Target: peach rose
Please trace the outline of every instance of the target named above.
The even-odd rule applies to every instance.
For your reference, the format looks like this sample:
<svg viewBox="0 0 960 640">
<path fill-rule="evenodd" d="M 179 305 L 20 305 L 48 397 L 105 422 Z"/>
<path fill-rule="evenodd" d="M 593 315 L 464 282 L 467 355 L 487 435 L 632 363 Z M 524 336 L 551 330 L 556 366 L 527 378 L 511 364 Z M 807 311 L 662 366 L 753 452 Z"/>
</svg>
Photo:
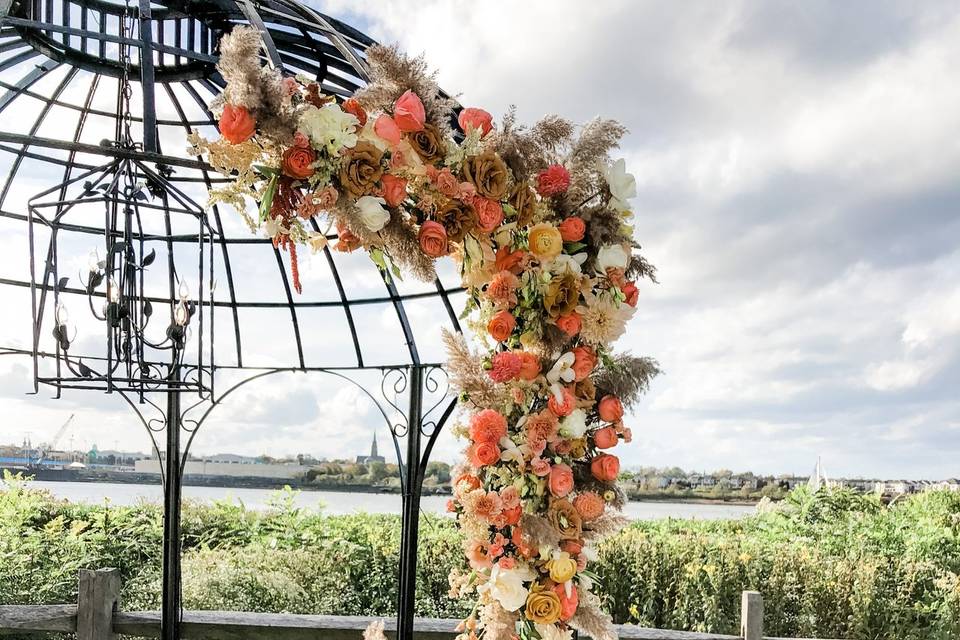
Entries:
<svg viewBox="0 0 960 640">
<path fill-rule="evenodd" d="M 393 207 L 397 207 L 406 199 L 406 194 L 407 180 L 390 174 L 384 174 L 381 179 L 383 196 L 389 206 Z"/>
<path fill-rule="evenodd" d="M 570 182 L 570 175 L 567 169 L 559 164 L 555 164 L 542 171 L 537 176 L 537 192 L 543 197 L 551 197 L 563 193 L 568 189 Z"/>
<path fill-rule="evenodd" d="M 500 453 L 499 445 L 489 442 L 479 442 L 472 445 L 468 450 L 468 458 L 471 465 L 477 468 L 493 464 L 499 461 Z"/>
<path fill-rule="evenodd" d="M 612 482 L 616 480 L 619 474 L 620 465 L 619 460 L 616 456 L 606 453 L 597 455 L 591 462 L 591 472 L 594 478 L 603 482 Z"/>
<path fill-rule="evenodd" d="M 619 441 L 618 435 L 616 430 L 614 427 L 608 426 L 598 430 L 594 434 L 594 441 L 597 448 L 602 449 L 608 449 L 617 445 Z"/>
<path fill-rule="evenodd" d="M 562 498 L 570 493 L 573 489 L 574 481 L 572 469 L 567 464 L 555 464 L 551 469 L 548 481 L 549 490 L 553 496 Z"/>
<path fill-rule="evenodd" d="M 478 226 L 479 230 L 486 233 L 490 233 L 498 228 L 502 222 L 504 217 L 502 206 L 499 202 L 485 198 L 478 197 L 473 199 L 473 204 L 478 216 Z"/>
<path fill-rule="evenodd" d="M 458 117 L 458 123 L 460 127 L 466 134 L 472 129 L 479 129 L 481 133 L 481 138 L 487 135 L 493 127 L 491 114 L 482 109 L 469 107 L 462 110 Z"/>
<path fill-rule="evenodd" d="M 553 588 L 560 601 L 560 615 L 559 617 L 561 621 L 566 621 L 573 617 L 577 609 L 579 602 L 579 597 L 577 587 L 570 588 L 570 594 L 568 597 L 566 587 L 562 584 L 556 584 Z"/>
<path fill-rule="evenodd" d="M 521 363 L 520 378 L 526 381 L 531 381 L 537 378 L 541 371 L 541 366 L 539 358 L 535 354 L 528 352 L 520 352 Z"/>
<path fill-rule="evenodd" d="M 401 131 L 406 132 L 413 132 L 423 130 L 425 121 L 425 111 L 423 103 L 417 95 L 409 90 L 399 97 L 394 105 L 394 120 Z"/>
<path fill-rule="evenodd" d="M 625 297 L 625 302 L 632 307 L 637 307 L 639 292 L 634 282 L 627 282 L 621 289 L 621 290 Z"/>
<path fill-rule="evenodd" d="M 558 402 L 556 396 L 551 394 L 548 404 L 549 410 L 555 415 L 559 417 L 564 417 L 570 414 L 574 409 L 576 404 L 576 400 L 573 394 L 567 387 L 562 387 L 563 402 Z"/>
<path fill-rule="evenodd" d="M 342 105 L 342 110 L 355 116 L 359 122 L 359 127 L 363 127 L 367 121 L 367 113 L 357 100 L 353 98 L 348 98 Z"/>
<path fill-rule="evenodd" d="M 598 412 L 601 419 L 606 422 L 616 422 L 623 418 L 624 412 L 621 402 L 616 396 L 610 395 L 605 395 L 600 401 L 598 405 Z"/>
<path fill-rule="evenodd" d="M 490 442 L 497 443 L 503 437 L 507 435 L 507 425 L 506 418 L 494 409 L 484 409 L 475 414 L 471 418 L 469 428 L 470 439 L 476 442 Z"/>
<path fill-rule="evenodd" d="M 487 329 L 491 336 L 498 342 L 504 342 L 510 337 L 516 325 L 516 319 L 509 311 L 501 310 L 492 317 L 488 323 Z"/>
<path fill-rule="evenodd" d="M 256 128 L 256 119 L 245 107 L 227 104 L 224 107 L 219 123 L 219 127 L 221 134 L 226 140 L 232 144 L 239 144 L 249 139 L 255 134 Z"/>
<path fill-rule="evenodd" d="M 460 184 L 449 168 L 445 167 L 439 171 L 430 164 L 426 169 L 427 174 L 431 182 L 441 194 L 451 198 L 459 197 L 461 189 Z"/>
<path fill-rule="evenodd" d="M 563 241 L 560 232 L 554 227 L 547 223 L 539 223 L 530 228 L 529 233 L 528 240 L 530 252 L 542 261 L 550 260 L 560 254 L 563 248 Z"/>
<path fill-rule="evenodd" d="M 446 231 L 443 225 L 434 221 L 426 221 L 421 225 L 418 237 L 419 245 L 424 254 L 430 257 L 438 258 L 448 253 L 448 240 Z"/>
<path fill-rule="evenodd" d="M 316 154 L 311 148 L 291 147 L 284 152 L 282 156 L 282 170 L 285 175 L 298 180 L 303 180 L 311 176 L 313 173 L 312 163 L 316 161 Z"/>
<path fill-rule="evenodd" d="M 402 138 L 402 133 L 395 120 L 386 114 L 381 114 L 374 123 L 374 133 L 392 146 L 398 145 Z"/>
<path fill-rule="evenodd" d="M 581 331 L 582 325 L 581 316 L 574 311 L 570 313 L 558 316 L 556 320 L 556 326 L 569 337 L 574 337 Z"/>
<path fill-rule="evenodd" d="M 531 470 L 535 476 L 542 477 L 549 475 L 551 467 L 550 463 L 546 460 L 540 457 L 536 457 L 531 460 Z"/>
<path fill-rule="evenodd" d="M 584 222 L 580 217 L 573 216 L 566 219 L 557 226 L 564 242 L 576 242 L 582 240 L 585 234 L 586 227 Z"/>
<path fill-rule="evenodd" d="M 574 372 L 576 382 L 580 382 L 587 378 L 596 366 L 598 359 L 593 349 L 586 346 L 579 346 L 572 350 L 575 360 L 572 368 Z"/>
</svg>

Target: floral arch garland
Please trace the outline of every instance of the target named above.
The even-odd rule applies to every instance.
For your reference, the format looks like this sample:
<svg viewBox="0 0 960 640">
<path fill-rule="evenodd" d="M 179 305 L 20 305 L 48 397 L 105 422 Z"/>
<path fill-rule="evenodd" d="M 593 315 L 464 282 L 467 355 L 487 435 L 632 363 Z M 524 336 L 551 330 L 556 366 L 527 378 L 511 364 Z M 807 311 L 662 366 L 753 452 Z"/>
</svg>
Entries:
<svg viewBox="0 0 960 640">
<path fill-rule="evenodd" d="M 614 121 L 596 119 L 580 129 L 554 115 L 527 129 L 516 125 L 511 112 L 497 128 L 485 110 L 467 107 L 455 118 L 456 102 L 443 96 L 421 59 L 410 59 L 393 48 L 377 46 L 367 51 L 370 84 L 342 104 L 308 79 L 287 77 L 259 64 L 260 34 L 250 27 L 238 27 L 222 39 L 219 69 L 227 85 L 212 110 L 219 116 L 221 137 L 211 142 L 191 133 L 192 154 L 206 156 L 213 167 L 234 179 L 224 188 L 210 191 L 211 201 L 233 204 L 254 232 L 262 232 L 289 253 L 295 289 L 300 290 L 297 266 L 298 245 L 322 251 L 328 238 L 304 224 L 313 219 L 337 230 L 336 251 L 366 250 L 381 269 L 433 280 L 435 259 L 451 254 L 458 263 L 469 296 L 465 313 L 481 344 L 472 352 L 462 336 L 446 334 L 451 380 L 459 392 L 463 419 L 453 430 L 468 443 L 454 481 L 451 507 L 463 532 L 469 572 L 451 574 L 452 595 L 476 594 L 477 604 L 463 625 L 463 637 L 567 639 L 575 628 L 597 639 L 616 637 L 594 594 L 590 566 L 598 540 L 622 527 L 623 492 L 616 486 L 620 460 L 608 451 L 632 435 L 621 419 L 659 371 L 655 361 L 611 351 L 638 303 L 637 279 L 655 280 L 655 269 L 636 252 L 628 200 L 635 195 L 635 183 L 621 160 L 610 163 L 609 154 L 626 130 Z M 248 197 L 259 203 L 257 219 L 246 213 Z"/>
</svg>

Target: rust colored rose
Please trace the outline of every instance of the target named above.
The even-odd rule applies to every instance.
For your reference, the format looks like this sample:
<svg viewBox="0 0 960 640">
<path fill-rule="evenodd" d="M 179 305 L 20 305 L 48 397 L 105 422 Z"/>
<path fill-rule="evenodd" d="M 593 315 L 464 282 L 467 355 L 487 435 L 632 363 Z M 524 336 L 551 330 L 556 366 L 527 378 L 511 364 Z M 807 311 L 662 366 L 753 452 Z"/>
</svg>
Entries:
<svg viewBox="0 0 960 640">
<path fill-rule="evenodd" d="M 573 216 L 564 220 L 558 226 L 562 238 L 564 242 L 576 242 L 582 240 L 585 234 L 586 227 L 584 222 L 580 217 Z"/>
<path fill-rule="evenodd" d="M 500 200 L 507 195 L 509 176 L 508 168 L 502 159 L 494 151 L 487 151 L 478 155 L 467 158 L 463 164 L 463 172 L 466 180 L 474 186 L 478 195 L 494 200 Z"/>
<path fill-rule="evenodd" d="M 337 241 L 336 250 L 342 252 L 351 252 L 362 246 L 362 240 L 344 225 L 338 222 L 337 227 L 338 243 Z"/>
<path fill-rule="evenodd" d="M 598 480 L 604 482 L 612 482 L 616 480 L 619 474 L 620 465 L 619 460 L 616 456 L 606 453 L 597 455 L 591 462 L 591 474 Z"/>
<path fill-rule="evenodd" d="M 249 139 L 254 135 L 256 128 L 256 119 L 245 107 L 227 104 L 224 107 L 219 123 L 219 128 L 222 136 L 232 144 L 238 144 Z"/>
<path fill-rule="evenodd" d="M 448 250 L 448 240 L 447 233 L 442 224 L 434 221 L 426 221 L 421 225 L 418 237 L 419 244 L 422 251 L 428 256 L 437 258 L 447 254 Z"/>
<path fill-rule="evenodd" d="M 438 128 L 431 124 L 425 124 L 422 129 L 408 134 L 407 139 L 413 149 L 424 163 L 431 165 L 436 164 L 443 160 L 446 153 L 446 147 L 442 136 Z"/>
<path fill-rule="evenodd" d="M 381 163 L 383 154 L 376 146 L 368 142 L 358 142 L 354 148 L 343 158 L 339 176 L 342 187 L 355 199 L 372 192 L 384 173 Z"/>
<path fill-rule="evenodd" d="M 536 202 L 536 196 L 532 188 L 525 183 L 518 183 L 513 189 L 509 197 L 508 203 L 513 207 L 517 215 L 517 222 L 519 227 L 526 227 L 532 220 L 535 212 Z"/>
<path fill-rule="evenodd" d="M 348 98 L 342 105 L 342 110 L 355 116 L 359 122 L 359 128 L 365 126 L 367 119 L 367 113 L 357 100 L 353 98 Z"/>
<path fill-rule="evenodd" d="M 550 502 L 547 515 L 548 519 L 560 534 L 561 540 L 580 540 L 582 532 L 582 519 L 579 513 L 572 503 L 565 499 L 555 499 Z"/>
<path fill-rule="evenodd" d="M 501 310 L 492 317 L 488 323 L 487 329 L 491 336 L 498 342 L 504 342 L 510 337 L 516 325 L 516 320 L 510 312 L 505 310 Z"/>
<path fill-rule="evenodd" d="M 284 152 L 282 158 L 282 170 L 285 175 L 298 180 L 304 180 L 310 177 L 314 171 L 311 165 L 316 161 L 316 154 L 311 148 L 291 147 Z"/>
<path fill-rule="evenodd" d="M 442 223 L 447 232 L 448 237 L 451 241 L 458 242 L 462 241 L 465 235 L 475 229 L 478 221 L 476 211 L 471 204 L 455 200 L 450 200 L 440 208 L 437 214 L 438 221 Z"/>
<path fill-rule="evenodd" d="M 568 314 L 559 316 L 556 320 L 556 324 L 567 336 L 572 338 L 578 334 L 582 327 L 582 320 L 579 314 L 575 312 Z"/>
<path fill-rule="evenodd" d="M 592 380 L 588 377 L 583 380 L 576 383 L 575 386 L 575 391 L 576 397 L 586 400 L 594 401 L 596 393 L 596 389 Z"/>
<path fill-rule="evenodd" d="M 623 418 L 624 410 L 621 402 L 616 396 L 610 395 L 605 395 L 600 401 L 598 407 L 598 412 L 601 419 L 606 422 L 616 422 Z"/>
<path fill-rule="evenodd" d="M 575 274 L 566 272 L 552 278 L 544 294 L 544 307 L 550 317 L 555 318 L 572 314 L 578 305 L 580 297 L 580 278 Z"/>
<path fill-rule="evenodd" d="M 608 449 L 612 448 L 618 444 L 619 440 L 615 427 L 608 426 L 598 430 L 594 434 L 594 441 L 597 448 L 602 449 Z"/>
</svg>

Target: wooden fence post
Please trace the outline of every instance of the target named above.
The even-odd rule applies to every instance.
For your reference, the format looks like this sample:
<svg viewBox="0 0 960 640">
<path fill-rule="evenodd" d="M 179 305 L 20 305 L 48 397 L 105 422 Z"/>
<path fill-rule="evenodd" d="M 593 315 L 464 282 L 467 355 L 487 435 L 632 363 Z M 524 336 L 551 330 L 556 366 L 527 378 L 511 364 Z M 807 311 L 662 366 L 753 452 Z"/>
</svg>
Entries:
<svg viewBox="0 0 960 640">
<path fill-rule="evenodd" d="M 742 591 L 741 612 L 741 635 L 744 640 L 763 640 L 763 600 L 760 592 L 750 591 Z"/>
<path fill-rule="evenodd" d="M 80 570 L 77 615 L 77 640 L 113 640 L 116 636 L 113 632 L 113 616 L 118 607 L 121 583 L 119 571 L 115 569 L 106 569 L 102 570 Z"/>
</svg>

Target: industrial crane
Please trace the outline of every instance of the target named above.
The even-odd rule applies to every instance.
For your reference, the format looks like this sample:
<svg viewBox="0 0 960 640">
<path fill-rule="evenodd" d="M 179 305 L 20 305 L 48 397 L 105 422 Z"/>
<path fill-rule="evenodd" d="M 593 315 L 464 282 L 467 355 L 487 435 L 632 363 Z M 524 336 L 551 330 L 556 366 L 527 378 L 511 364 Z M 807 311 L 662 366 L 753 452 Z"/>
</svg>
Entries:
<svg viewBox="0 0 960 640">
<path fill-rule="evenodd" d="M 75 414 L 71 414 L 69 417 L 58 430 L 53 438 L 49 443 L 42 445 L 39 451 L 38 451 L 36 460 L 30 464 L 30 468 L 40 468 L 48 453 L 55 448 L 67 430 L 74 417 Z"/>
</svg>

